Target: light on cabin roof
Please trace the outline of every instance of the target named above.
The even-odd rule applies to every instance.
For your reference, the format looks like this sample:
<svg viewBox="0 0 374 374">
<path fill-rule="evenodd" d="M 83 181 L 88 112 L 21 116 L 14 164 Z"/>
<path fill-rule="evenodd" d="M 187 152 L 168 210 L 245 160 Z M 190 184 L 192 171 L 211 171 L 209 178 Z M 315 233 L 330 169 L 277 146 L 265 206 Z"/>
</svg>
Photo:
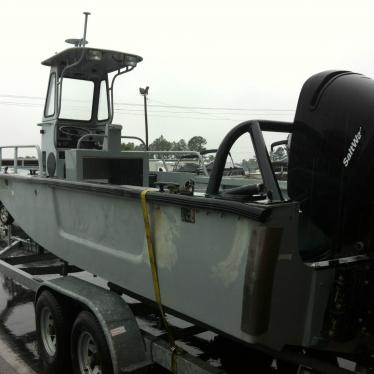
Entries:
<svg viewBox="0 0 374 374">
<path fill-rule="evenodd" d="M 88 57 L 87 55 L 88 60 L 99 61 L 103 60 L 102 59 L 102 51 L 98 50 L 88 50 Z"/>
<path fill-rule="evenodd" d="M 127 66 L 131 66 L 136 67 L 138 62 L 138 58 L 134 56 L 131 56 L 127 55 L 125 61 Z"/>
</svg>

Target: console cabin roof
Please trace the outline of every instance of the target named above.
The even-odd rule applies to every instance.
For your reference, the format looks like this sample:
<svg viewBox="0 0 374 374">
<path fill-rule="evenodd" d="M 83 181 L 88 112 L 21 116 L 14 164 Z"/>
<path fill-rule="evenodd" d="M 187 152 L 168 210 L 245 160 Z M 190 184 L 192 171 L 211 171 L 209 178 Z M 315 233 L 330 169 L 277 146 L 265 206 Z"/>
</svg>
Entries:
<svg viewBox="0 0 374 374">
<path fill-rule="evenodd" d="M 57 67 L 59 72 L 60 72 L 67 66 L 77 62 L 82 58 L 81 62 L 77 65 L 67 69 L 63 76 L 67 77 L 81 79 L 90 79 L 110 73 L 128 67 L 135 67 L 137 63 L 142 61 L 142 57 L 132 54 L 115 51 L 92 48 L 75 47 L 69 48 L 41 62 L 44 66 Z"/>
</svg>

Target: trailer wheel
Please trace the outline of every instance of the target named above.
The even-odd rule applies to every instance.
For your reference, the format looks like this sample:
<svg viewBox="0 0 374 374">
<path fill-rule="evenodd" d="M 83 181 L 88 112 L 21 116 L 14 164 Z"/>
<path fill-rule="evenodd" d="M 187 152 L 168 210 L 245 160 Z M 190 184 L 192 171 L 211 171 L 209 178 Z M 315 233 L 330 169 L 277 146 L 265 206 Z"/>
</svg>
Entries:
<svg viewBox="0 0 374 374">
<path fill-rule="evenodd" d="M 13 217 L 11 216 L 9 212 L 6 208 L 1 202 L 0 205 L 0 220 L 3 225 L 9 225 L 13 223 L 14 221 Z"/>
<path fill-rule="evenodd" d="M 46 372 L 61 373 L 65 373 L 70 361 L 69 348 L 69 324 L 67 318 L 64 314 L 63 308 L 61 304 L 51 292 L 47 291 L 43 291 L 39 297 L 35 308 L 37 340 L 39 349 L 39 353 L 43 363 L 44 368 Z"/>
<path fill-rule="evenodd" d="M 71 354 L 73 369 L 75 374 L 113 374 L 113 368 L 110 354 L 106 339 L 98 320 L 89 312 L 83 310 L 78 316 L 73 326 L 71 337 Z"/>
</svg>

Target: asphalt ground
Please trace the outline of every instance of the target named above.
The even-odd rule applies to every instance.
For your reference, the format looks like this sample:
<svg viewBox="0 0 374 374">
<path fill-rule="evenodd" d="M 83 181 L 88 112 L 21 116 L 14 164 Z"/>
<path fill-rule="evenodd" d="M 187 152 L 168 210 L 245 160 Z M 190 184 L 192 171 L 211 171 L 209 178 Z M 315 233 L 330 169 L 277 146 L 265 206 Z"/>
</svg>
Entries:
<svg viewBox="0 0 374 374">
<path fill-rule="evenodd" d="M 0 274 L 0 374 L 13 374 L 17 373 L 24 374 L 36 374 L 42 372 L 37 351 L 35 327 L 35 320 L 33 304 L 33 298 L 34 296 L 32 292 L 23 288 L 12 281 L 4 278 Z"/>
<path fill-rule="evenodd" d="M 0 339 L 0 374 L 37 374 L 37 372 L 33 369 L 23 360 L 18 356 L 16 352 L 5 343 Z"/>
</svg>

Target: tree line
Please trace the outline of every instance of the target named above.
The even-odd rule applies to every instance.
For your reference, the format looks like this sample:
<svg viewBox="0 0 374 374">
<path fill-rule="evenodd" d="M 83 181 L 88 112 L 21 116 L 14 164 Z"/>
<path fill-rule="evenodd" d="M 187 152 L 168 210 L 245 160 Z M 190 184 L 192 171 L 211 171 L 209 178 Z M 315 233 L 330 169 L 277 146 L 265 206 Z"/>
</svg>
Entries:
<svg viewBox="0 0 374 374">
<path fill-rule="evenodd" d="M 187 141 L 185 139 L 181 139 L 178 141 L 168 141 L 162 134 L 160 137 L 156 138 L 153 142 L 149 144 L 149 150 L 152 151 L 193 151 L 200 152 L 204 151 L 207 141 L 204 137 L 200 136 L 194 136 Z M 125 151 L 144 150 L 144 144 L 137 145 L 133 142 L 121 143 L 121 149 Z"/>
</svg>

